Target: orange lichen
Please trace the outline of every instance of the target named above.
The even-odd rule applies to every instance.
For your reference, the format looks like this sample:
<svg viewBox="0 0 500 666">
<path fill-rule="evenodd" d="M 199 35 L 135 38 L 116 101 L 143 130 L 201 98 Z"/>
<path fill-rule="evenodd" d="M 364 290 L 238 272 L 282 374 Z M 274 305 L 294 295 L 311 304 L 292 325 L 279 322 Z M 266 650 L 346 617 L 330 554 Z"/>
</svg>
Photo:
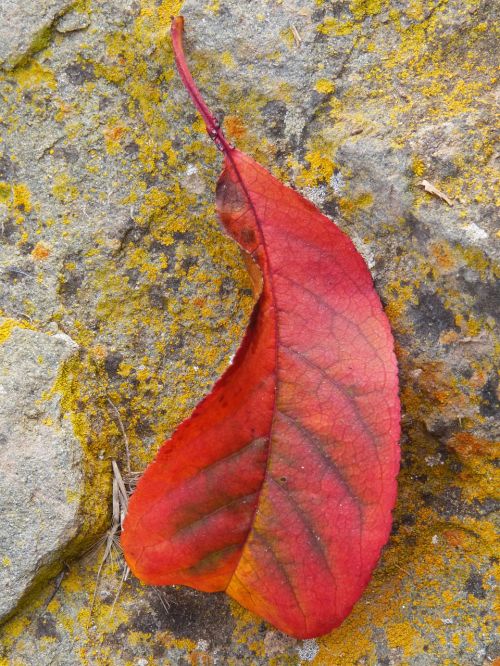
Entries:
<svg viewBox="0 0 500 666">
<path fill-rule="evenodd" d="M 128 130 L 126 126 L 118 124 L 106 127 L 103 131 L 104 136 L 105 140 L 106 149 L 109 154 L 116 154 L 122 150 L 122 146 L 121 142 Z"/>
<path fill-rule="evenodd" d="M 430 250 L 434 258 L 440 269 L 445 270 L 450 270 L 455 268 L 456 264 L 456 259 L 453 251 L 448 243 L 443 241 L 430 244 Z"/>
<path fill-rule="evenodd" d="M 32 250 L 31 255 L 35 260 L 43 260 L 49 257 L 51 253 L 51 248 L 48 244 L 43 241 L 39 241 Z"/>
<path fill-rule="evenodd" d="M 238 116 L 232 115 L 227 115 L 224 120 L 224 127 L 228 136 L 231 140 L 238 141 L 244 138 L 247 133 L 247 129 L 242 121 Z"/>
<path fill-rule="evenodd" d="M 500 442 L 494 442 L 473 436 L 471 433 L 461 432 L 456 434 L 449 440 L 448 445 L 452 448 L 465 460 L 474 459 L 478 457 L 484 457 L 493 459 L 499 455 Z"/>
</svg>

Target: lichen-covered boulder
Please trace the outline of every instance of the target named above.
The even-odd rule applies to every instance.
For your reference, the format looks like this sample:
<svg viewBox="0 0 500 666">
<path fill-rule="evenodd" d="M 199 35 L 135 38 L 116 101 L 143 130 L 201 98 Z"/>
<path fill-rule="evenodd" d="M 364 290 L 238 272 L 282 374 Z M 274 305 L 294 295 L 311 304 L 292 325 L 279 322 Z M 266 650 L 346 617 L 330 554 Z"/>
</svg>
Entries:
<svg viewBox="0 0 500 666">
<path fill-rule="evenodd" d="M 118 553 L 105 565 L 93 604 L 100 553 L 72 562 L 59 585 L 48 583 L 2 628 L 2 663 L 39 664 L 175 663 L 388 665 L 485 664 L 499 656 L 493 640 L 494 520 L 498 482 L 494 442 L 498 440 L 498 234 L 495 215 L 498 185 L 493 138 L 495 82 L 492 60 L 484 55 L 496 52 L 495 5 L 487 0 L 368 0 L 255 2 L 185 0 L 186 50 L 199 84 L 232 141 L 320 206 L 352 237 L 369 264 L 397 339 L 403 409 L 402 466 L 393 534 L 370 586 L 343 625 L 326 637 L 303 643 L 284 637 L 220 595 L 205 595 L 186 589 L 153 590 L 129 579 L 115 601 L 121 575 Z M 77 0 L 68 11 L 57 9 L 42 42 L 20 47 L 21 59 L 10 60 L 0 78 L 2 106 L 0 160 L 0 309 L 44 334 L 65 333 L 78 343 L 79 351 L 55 383 L 62 407 L 82 448 L 86 486 L 80 533 L 107 517 L 111 458 L 127 469 L 125 433 L 133 472 L 142 470 L 162 442 L 208 390 L 239 344 L 252 304 L 251 285 L 232 243 L 221 235 L 214 211 L 214 187 L 221 163 L 175 74 L 168 34 L 170 16 L 181 11 L 178 0 Z M 41 2 L 24 2 L 26 32 Z M 87 547 L 83 537 L 73 552 Z"/>
</svg>

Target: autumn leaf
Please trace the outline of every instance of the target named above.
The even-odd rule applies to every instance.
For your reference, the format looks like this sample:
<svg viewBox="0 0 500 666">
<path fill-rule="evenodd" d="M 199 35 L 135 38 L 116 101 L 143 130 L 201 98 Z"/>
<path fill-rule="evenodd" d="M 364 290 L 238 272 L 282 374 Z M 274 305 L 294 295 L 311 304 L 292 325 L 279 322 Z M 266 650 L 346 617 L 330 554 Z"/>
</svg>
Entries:
<svg viewBox="0 0 500 666">
<path fill-rule="evenodd" d="M 397 367 L 390 328 L 366 265 L 348 237 L 312 204 L 279 181 L 248 156 L 230 146 L 200 94 L 188 70 L 182 48 L 183 18 L 173 19 L 172 36 L 177 65 L 183 82 L 206 123 L 209 134 L 224 154 L 224 169 L 217 185 L 217 209 L 224 227 L 243 249 L 260 295 L 242 344 L 232 364 L 207 396 L 160 450 L 155 461 L 147 468 L 131 498 L 121 540 L 130 569 L 144 582 L 157 585 L 183 584 L 208 592 L 223 591 L 283 631 L 301 639 L 321 635 L 341 623 L 363 591 L 389 534 L 399 460 L 399 412 Z"/>
</svg>

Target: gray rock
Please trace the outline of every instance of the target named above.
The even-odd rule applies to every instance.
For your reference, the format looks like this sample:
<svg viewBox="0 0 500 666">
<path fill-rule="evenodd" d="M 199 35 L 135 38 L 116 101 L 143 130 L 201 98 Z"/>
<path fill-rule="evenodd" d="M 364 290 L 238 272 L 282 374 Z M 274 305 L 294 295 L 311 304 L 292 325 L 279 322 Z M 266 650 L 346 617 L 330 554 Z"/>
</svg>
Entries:
<svg viewBox="0 0 500 666">
<path fill-rule="evenodd" d="M 11 69 L 28 55 L 37 51 L 47 45 L 50 35 L 50 29 L 55 19 L 60 16 L 73 4 L 75 0 L 38 0 L 34 2 L 26 2 L 22 0 L 3 0 L 0 4 L 0 65 L 7 69 Z"/>
<path fill-rule="evenodd" d="M 495 287 L 498 265 L 493 59 L 484 56 L 498 51 L 493 29 L 498 7 L 487 0 L 407 0 L 269 1 L 185 0 L 186 52 L 199 86 L 235 144 L 313 200 L 351 236 L 369 264 L 396 336 L 403 402 L 403 459 L 393 534 L 373 580 L 344 626 L 327 637 L 303 644 L 278 634 L 219 595 L 207 596 L 185 588 L 159 591 L 129 579 L 113 607 L 121 573 L 105 566 L 93 614 L 89 615 L 100 554 L 72 563 L 62 585 L 46 584 L 33 604 L 2 628 L 0 658 L 22 666 L 167 663 L 263 664 L 329 663 L 428 666 L 444 663 L 480 665 L 499 656 L 493 643 L 494 477 L 493 443 L 498 425 L 498 292 Z M 203 132 L 174 67 L 168 36 L 169 16 L 179 9 L 174 0 L 95 0 L 54 21 L 51 43 L 31 58 L 33 39 L 16 52 L 22 63 L 0 77 L 2 108 L 0 158 L 0 309 L 12 317 L 29 321 L 41 332 L 65 331 L 81 345 L 81 361 L 68 388 L 76 398 L 72 407 L 88 426 L 78 434 L 95 457 L 86 459 L 90 473 L 112 457 L 125 464 L 123 436 L 107 397 L 113 400 L 130 443 L 132 470 L 142 471 L 160 444 L 210 388 L 239 343 L 251 308 L 250 285 L 233 244 L 219 234 L 213 195 L 222 160 Z M 47 3 L 27 0 L 6 43 L 28 30 Z M 453 206 L 425 192 L 419 184 L 424 178 L 447 194 Z M 87 502 L 87 524 L 102 505 Z M 32 427 L 43 426 L 43 415 L 33 412 Z"/>
<path fill-rule="evenodd" d="M 58 20 L 55 27 L 58 32 L 62 34 L 82 30 L 88 27 L 91 22 L 86 14 L 79 11 L 68 11 Z"/>
<path fill-rule="evenodd" d="M 50 393 L 62 363 L 75 352 L 76 344 L 64 334 L 49 335 L 16 327 L 0 347 L 0 620 L 10 614 L 35 581 L 51 568 L 59 554 L 75 536 L 79 526 L 79 505 L 83 488 L 81 464 L 81 447 L 74 435 L 70 421 L 62 418 L 58 395 Z"/>
</svg>

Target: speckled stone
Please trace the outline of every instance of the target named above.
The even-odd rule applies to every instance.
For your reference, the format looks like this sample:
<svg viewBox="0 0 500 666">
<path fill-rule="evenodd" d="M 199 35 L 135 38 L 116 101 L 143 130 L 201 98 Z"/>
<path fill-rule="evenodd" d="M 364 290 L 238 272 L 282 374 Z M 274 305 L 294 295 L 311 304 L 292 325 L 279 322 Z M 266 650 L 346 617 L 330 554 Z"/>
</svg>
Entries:
<svg viewBox="0 0 500 666">
<path fill-rule="evenodd" d="M 102 548 L 72 562 L 62 580 L 48 582 L 2 630 L 4 664 L 170 664 L 386 666 L 486 665 L 500 655 L 494 642 L 495 514 L 498 483 L 495 442 L 498 438 L 498 301 L 497 156 L 494 145 L 495 71 L 487 54 L 496 53 L 495 4 L 484 0 L 341 0 L 337 2 L 189 0 L 184 5 L 188 57 L 200 86 L 234 142 L 317 204 L 351 236 L 369 264 L 396 336 L 403 408 L 402 465 L 393 534 L 371 583 L 345 623 L 326 637 L 303 643 L 282 635 L 220 595 L 207 595 L 181 588 L 155 589 L 127 580 L 114 604 L 121 576 L 118 552 L 105 568 L 91 609 Z M 168 36 L 169 17 L 180 10 L 180 1 L 80 1 L 74 9 L 82 14 L 81 29 L 59 33 L 56 22 L 47 45 L 1 78 L 3 140 L 0 146 L 0 308 L 9 316 L 31 322 L 38 332 L 64 331 L 80 345 L 81 353 L 58 384 L 64 409 L 74 422 L 88 471 L 100 469 L 97 485 L 109 483 L 110 458 L 127 467 L 124 440 L 114 406 L 127 433 L 133 470 L 141 471 L 162 442 L 208 390 L 236 349 L 251 309 L 251 286 L 233 244 L 221 235 L 214 211 L 214 188 L 221 164 L 174 71 Z M 453 205 L 423 189 L 423 179 L 445 194 Z"/>
<path fill-rule="evenodd" d="M 50 40 L 50 31 L 55 20 L 60 16 L 73 4 L 73 0 L 38 0 L 34 2 L 25 2 L 21 0 L 2 0 L 0 7 L 0 65 L 7 69 L 11 69 L 29 55 L 46 46 Z"/>
<path fill-rule="evenodd" d="M 48 335 L 27 329 L 13 328 L 8 338 L 0 344 L 0 590 L 0 621 L 10 614 L 34 582 L 49 571 L 53 573 L 62 567 L 58 557 L 76 535 L 80 526 L 80 502 L 84 489 L 81 466 L 82 449 L 69 421 L 62 419 L 59 394 L 50 395 L 59 367 L 77 350 L 77 345 L 64 334 Z"/>
</svg>

